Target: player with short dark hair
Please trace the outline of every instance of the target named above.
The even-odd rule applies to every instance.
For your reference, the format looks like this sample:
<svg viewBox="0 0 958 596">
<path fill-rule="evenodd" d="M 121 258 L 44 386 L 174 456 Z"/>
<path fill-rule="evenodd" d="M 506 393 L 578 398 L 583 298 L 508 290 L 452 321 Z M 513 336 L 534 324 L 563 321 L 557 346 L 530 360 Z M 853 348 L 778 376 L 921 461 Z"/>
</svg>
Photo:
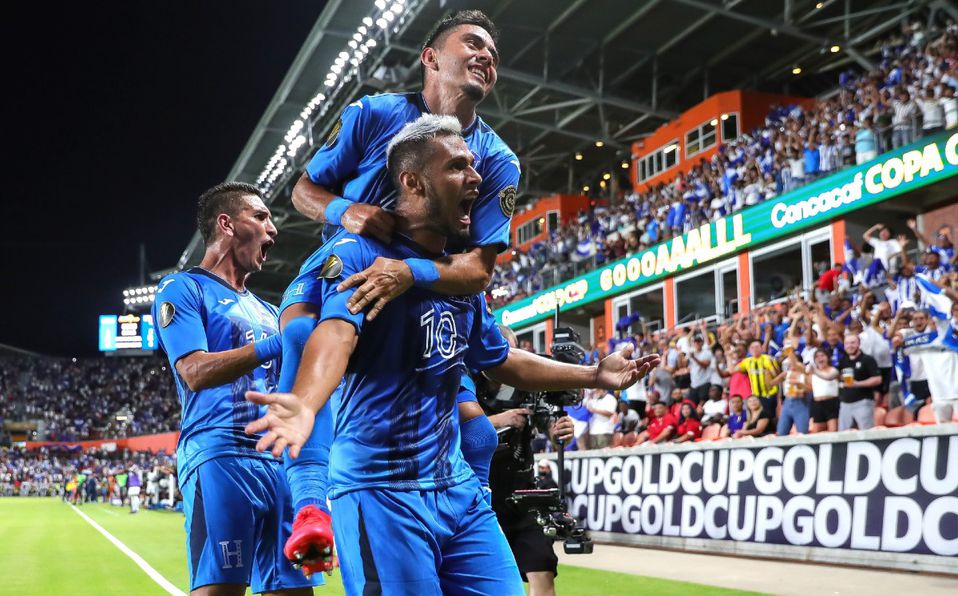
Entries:
<svg viewBox="0 0 958 596">
<path fill-rule="evenodd" d="M 611 388 L 628 386 L 648 370 L 617 354 L 596 367 L 566 365 L 528 353 L 510 351 L 481 295 L 453 297 L 417 287 L 390 302 L 376 319 L 347 308 L 351 291 L 338 292 L 339 281 L 384 256 L 395 259 L 436 257 L 444 252 L 447 239 L 467 234 L 481 179 L 473 167 L 474 159 L 451 117 L 425 115 L 402 130 L 389 146 L 401 151 L 405 142 L 431 158 L 422 171 L 400 171 L 401 195 L 396 208 L 397 232 L 391 244 L 349 233 L 336 237 L 322 276 L 321 321 L 308 340 L 292 394 L 250 392 L 247 398 L 270 408 L 267 415 L 247 427 L 250 432 L 267 431 L 257 445 L 278 455 L 287 447 L 294 458 L 311 433 L 318 410 L 331 408 L 334 413 L 334 430 L 329 467 L 329 497 L 347 594 L 378 593 L 524 594 L 519 573 L 479 481 L 461 455 L 455 411 L 461 376 L 466 368 L 485 370 L 509 385 L 557 390 L 594 384 Z"/>
<path fill-rule="evenodd" d="M 302 577 L 282 554 L 282 544 L 291 531 L 292 507 L 281 464 L 255 450 L 256 438 L 245 435 L 244 426 L 259 416 L 257 407 L 244 400 L 246 390 L 271 391 L 276 387 L 281 349 L 277 309 L 245 289 L 250 274 L 261 269 L 277 232 L 259 189 L 247 184 L 228 181 L 207 191 L 199 198 L 197 224 L 207 250 L 199 266 L 164 277 L 158 285 L 153 310 L 160 346 L 168 355 L 182 408 L 182 426 L 177 448 L 178 475 L 184 500 L 191 593 L 195 594 L 242 595 L 249 584 L 255 593 L 311 594 L 314 583 Z"/>
<path fill-rule="evenodd" d="M 369 267 L 343 280 L 340 289 L 358 286 L 347 306 L 355 313 L 368 307 L 371 321 L 388 302 L 413 286 L 455 296 L 470 295 L 483 291 L 490 281 L 497 254 L 509 245 L 510 224 L 520 172 L 518 158 L 499 137 L 476 113 L 476 107 L 491 91 L 497 78 L 496 26 L 480 11 L 460 11 L 441 20 L 425 41 L 420 57 L 423 73 L 423 92 L 366 96 L 347 106 L 324 144 L 311 159 L 291 198 L 298 211 L 326 225 L 326 243 L 307 260 L 286 292 L 280 309 L 284 365 L 279 391 L 291 391 L 302 350 L 320 315 L 316 289 L 332 245 L 341 240 L 337 233 L 355 233 L 389 243 L 393 232 L 397 184 L 387 167 L 386 147 L 404 125 L 428 113 L 451 115 L 459 121 L 464 139 L 475 159 L 473 166 L 482 179 L 470 213 L 471 224 L 468 236 L 451 240 L 446 254 L 434 258 L 378 259 Z M 299 560 L 307 550 L 322 550 L 331 538 L 325 500 L 325 463 L 328 459 L 328 439 L 332 431 L 328 412 L 320 412 L 316 431 L 297 460 L 286 459 L 287 476 L 298 514 L 286 554 Z M 306 565 L 306 573 L 329 568 Z"/>
</svg>

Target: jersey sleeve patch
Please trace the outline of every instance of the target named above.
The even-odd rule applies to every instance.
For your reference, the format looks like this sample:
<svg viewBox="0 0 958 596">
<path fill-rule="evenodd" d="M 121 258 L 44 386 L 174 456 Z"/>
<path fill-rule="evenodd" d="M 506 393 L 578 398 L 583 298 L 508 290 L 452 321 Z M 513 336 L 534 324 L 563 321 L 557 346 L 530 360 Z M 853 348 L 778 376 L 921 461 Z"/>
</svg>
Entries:
<svg viewBox="0 0 958 596">
<path fill-rule="evenodd" d="M 508 218 L 512 217 L 514 213 L 516 200 L 517 190 L 516 186 L 510 185 L 499 192 L 499 202 L 500 208 L 505 216 Z"/>
<path fill-rule="evenodd" d="M 172 321 L 175 314 L 175 307 L 173 303 L 164 301 L 160 306 L 159 317 L 159 323 L 162 328 L 166 328 Z"/>
</svg>

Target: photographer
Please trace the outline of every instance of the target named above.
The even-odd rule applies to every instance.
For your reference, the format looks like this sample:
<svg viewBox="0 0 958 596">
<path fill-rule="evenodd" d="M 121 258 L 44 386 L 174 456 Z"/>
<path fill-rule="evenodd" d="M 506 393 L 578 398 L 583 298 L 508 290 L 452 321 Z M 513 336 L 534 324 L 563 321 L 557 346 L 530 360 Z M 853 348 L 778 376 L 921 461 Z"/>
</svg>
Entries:
<svg viewBox="0 0 958 596">
<path fill-rule="evenodd" d="M 546 536 L 533 514 L 522 510 L 508 500 L 517 491 L 547 487 L 552 472 L 547 462 L 540 466 L 541 485 L 534 476 L 534 452 L 531 440 L 536 429 L 545 430 L 550 438 L 564 443 L 573 437 L 573 422 L 560 408 L 541 405 L 530 394 L 496 383 L 481 375 L 477 375 L 476 394 L 480 402 L 460 401 L 459 410 L 463 454 L 483 483 L 487 475 L 491 494 L 491 504 L 515 557 L 523 580 L 529 583 L 529 594 L 537 596 L 555 594 L 554 580 L 558 561 L 553 549 L 552 540 Z M 509 328 L 499 328 L 513 350 L 517 339 Z M 498 445 L 498 437 L 502 437 L 503 443 Z"/>
</svg>

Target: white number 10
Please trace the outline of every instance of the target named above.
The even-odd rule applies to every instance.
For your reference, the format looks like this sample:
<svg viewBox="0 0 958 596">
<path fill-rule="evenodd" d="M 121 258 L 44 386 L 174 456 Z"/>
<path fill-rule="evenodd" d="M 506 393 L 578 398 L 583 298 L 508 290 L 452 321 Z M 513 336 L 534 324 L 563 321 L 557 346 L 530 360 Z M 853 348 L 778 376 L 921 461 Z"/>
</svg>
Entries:
<svg viewBox="0 0 958 596">
<path fill-rule="evenodd" d="M 443 358 L 447 359 L 453 356 L 455 352 L 456 324 L 451 313 L 444 311 L 440 314 L 438 326 L 435 322 L 435 313 L 431 311 L 421 315 L 421 327 L 425 328 L 425 348 L 422 357 L 427 358 L 432 354 L 434 344 Z"/>
</svg>

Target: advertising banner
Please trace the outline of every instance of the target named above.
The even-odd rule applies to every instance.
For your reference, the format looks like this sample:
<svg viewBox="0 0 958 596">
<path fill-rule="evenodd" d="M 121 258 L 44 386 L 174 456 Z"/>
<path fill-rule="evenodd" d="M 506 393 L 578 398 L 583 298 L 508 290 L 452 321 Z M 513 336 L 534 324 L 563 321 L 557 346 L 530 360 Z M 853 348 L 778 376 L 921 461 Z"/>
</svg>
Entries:
<svg viewBox="0 0 958 596">
<path fill-rule="evenodd" d="M 643 251 L 496 310 L 495 314 L 499 322 L 514 328 L 534 323 L 550 316 L 557 305 L 563 310 L 619 294 L 646 284 L 813 226 L 819 225 L 836 217 L 952 176 L 958 173 L 958 133 L 946 132 L 882 155 L 874 160 L 821 179 L 793 191 L 717 220 Z"/>
<path fill-rule="evenodd" d="M 915 436 L 893 436 L 864 440 L 808 441 L 792 438 L 772 439 L 773 445 L 763 441 L 698 444 L 691 448 L 667 447 L 585 452 L 567 457 L 566 470 L 569 510 L 589 531 L 611 536 L 641 536 L 838 549 L 956 558 L 958 551 L 958 429 L 951 425 L 951 434 L 931 433 Z"/>
</svg>

